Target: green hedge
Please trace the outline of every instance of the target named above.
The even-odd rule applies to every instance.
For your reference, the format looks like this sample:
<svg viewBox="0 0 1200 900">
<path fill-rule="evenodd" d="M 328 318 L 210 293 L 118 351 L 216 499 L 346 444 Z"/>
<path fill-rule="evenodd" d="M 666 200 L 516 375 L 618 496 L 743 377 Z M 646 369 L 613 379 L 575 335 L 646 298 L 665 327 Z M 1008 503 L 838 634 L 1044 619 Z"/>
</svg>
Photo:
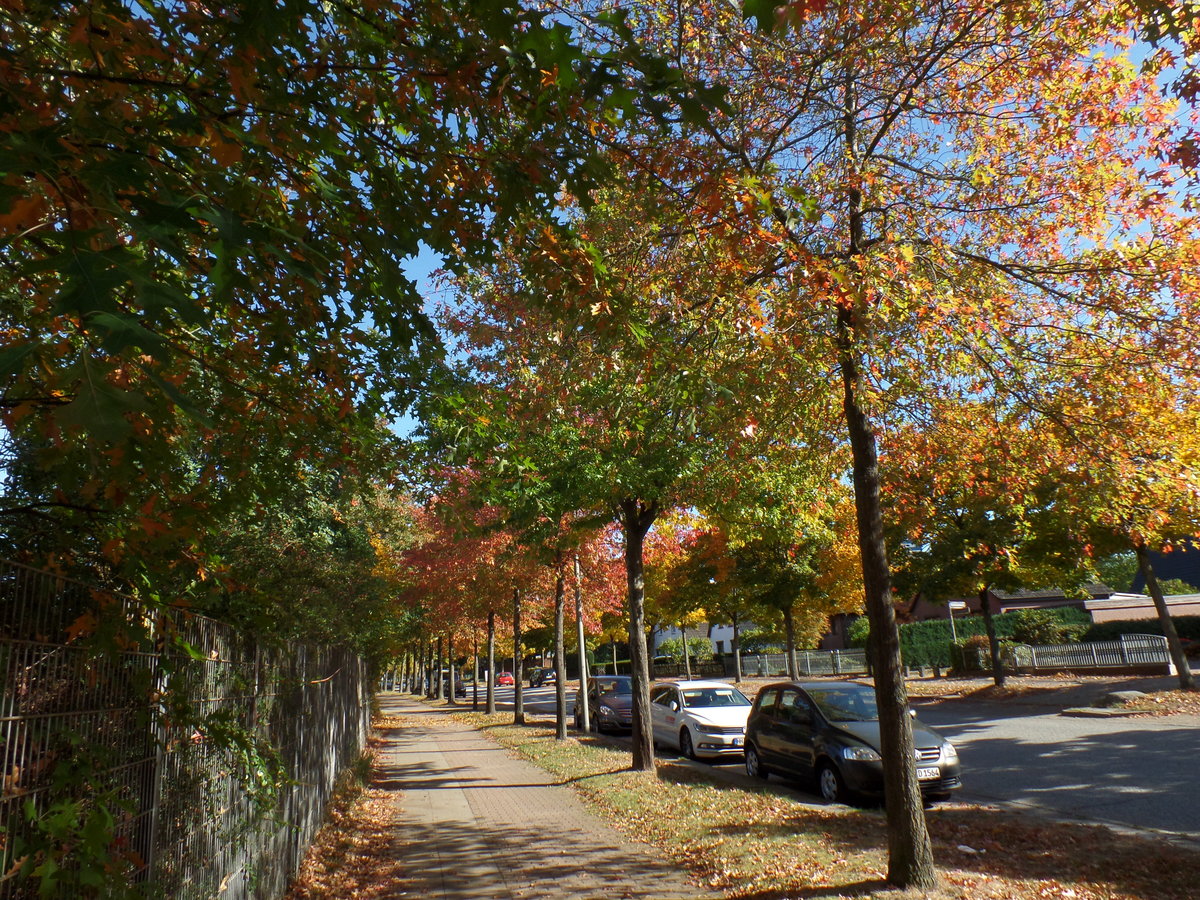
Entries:
<svg viewBox="0 0 1200 900">
<path fill-rule="evenodd" d="M 911 667 L 934 666 L 949 668 L 953 665 L 951 625 L 948 619 L 936 619 L 900 625 L 901 654 L 904 664 Z M 1086 611 L 1064 607 L 1037 611 L 1059 621 L 1065 629 L 1077 633 L 1091 621 Z M 1030 611 L 1021 610 L 994 616 L 997 635 L 1001 641 L 1011 641 L 1015 630 L 1029 617 L 1023 614 Z M 982 615 L 955 616 L 955 628 L 960 644 L 975 635 L 986 635 L 986 629 Z M 866 647 L 869 631 L 868 619 L 864 616 L 856 620 L 849 629 L 848 636 L 852 647 Z"/>
<path fill-rule="evenodd" d="M 1161 623 L 1156 619 L 1124 620 L 1117 620 L 1093 624 L 1084 634 L 1083 641 L 1116 641 L 1124 634 L 1151 634 L 1162 635 Z M 1173 621 L 1179 636 L 1184 639 L 1200 640 L 1200 616 L 1174 616 Z"/>
</svg>

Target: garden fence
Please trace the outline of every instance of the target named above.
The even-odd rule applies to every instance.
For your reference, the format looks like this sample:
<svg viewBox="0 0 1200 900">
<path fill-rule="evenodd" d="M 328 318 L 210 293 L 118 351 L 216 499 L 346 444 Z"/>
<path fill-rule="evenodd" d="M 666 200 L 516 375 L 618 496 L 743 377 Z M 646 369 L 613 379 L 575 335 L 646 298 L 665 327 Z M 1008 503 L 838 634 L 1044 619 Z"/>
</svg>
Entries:
<svg viewBox="0 0 1200 900">
<path fill-rule="evenodd" d="M 46 859 L 55 829 L 74 828 L 75 854 L 59 862 L 76 873 L 110 862 L 102 877 L 103 893 L 121 894 L 123 885 L 141 884 L 164 897 L 263 900 L 280 896 L 320 824 L 337 777 L 363 751 L 369 714 L 367 674 L 363 660 L 347 650 L 303 646 L 261 647 L 224 624 L 178 609 L 151 609 L 130 598 L 10 562 L 0 561 L 0 670 L 5 678 L 0 704 L 0 900 L 37 896 L 37 885 L 28 872 Z"/>
<path fill-rule="evenodd" d="M 796 655 L 798 676 L 849 675 L 861 675 L 869 673 L 864 649 L 822 651 L 816 650 L 797 650 Z M 747 677 L 771 677 L 787 675 L 787 659 L 784 653 L 741 654 L 742 676 Z M 725 674 L 730 677 L 735 676 L 733 655 L 725 655 L 724 660 Z"/>
<path fill-rule="evenodd" d="M 1166 638 L 1160 635 L 1123 635 L 1119 641 L 1078 643 L 1058 645 L 1020 645 L 1014 649 L 1015 664 L 1021 668 L 1044 669 L 1099 668 L 1111 667 L 1166 666 L 1171 662 Z"/>
</svg>

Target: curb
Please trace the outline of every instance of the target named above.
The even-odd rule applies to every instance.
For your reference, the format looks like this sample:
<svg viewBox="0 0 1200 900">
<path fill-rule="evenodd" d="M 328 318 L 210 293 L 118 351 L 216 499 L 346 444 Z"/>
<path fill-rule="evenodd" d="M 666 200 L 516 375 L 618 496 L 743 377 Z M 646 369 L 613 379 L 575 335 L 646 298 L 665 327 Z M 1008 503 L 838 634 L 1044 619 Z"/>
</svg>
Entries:
<svg viewBox="0 0 1200 900">
<path fill-rule="evenodd" d="M 1069 717 L 1103 718 L 1116 717 L 1123 717 L 1128 715 L 1128 711 L 1123 709 L 1100 708 L 1094 707 L 1075 707 L 1063 709 L 1060 714 Z"/>
</svg>

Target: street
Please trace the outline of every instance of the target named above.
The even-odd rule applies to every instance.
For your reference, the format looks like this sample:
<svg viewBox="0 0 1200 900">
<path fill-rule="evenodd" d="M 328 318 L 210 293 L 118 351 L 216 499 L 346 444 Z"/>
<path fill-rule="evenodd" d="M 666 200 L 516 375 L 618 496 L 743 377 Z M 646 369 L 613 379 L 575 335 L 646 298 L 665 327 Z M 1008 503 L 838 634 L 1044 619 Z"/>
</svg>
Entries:
<svg viewBox="0 0 1200 900">
<path fill-rule="evenodd" d="M 964 786 L 954 800 L 1029 810 L 1068 819 L 1155 831 L 1200 844 L 1200 766 L 1200 719 L 1188 717 L 1157 718 L 1073 718 L 1060 715 L 1056 709 L 1011 703 L 993 704 L 959 700 L 918 704 L 918 716 L 952 740 L 960 750 L 964 771 Z M 554 686 L 524 691 L 526 711 L 541 716 L 554 716 Z M 512 709 L 512 688 L 499 687 L 496 700 L 500 709 Z M 721 765 L 712 768 L 717 773 L 741 772 L 741 766 Z M 574 689 L 568 691 L 568 717 L 574 696 Z"/>
<path fill-rule="evenodd" d="M 1171 833 L 1200 843 L 1200 769 L 1196 766 L 1200 744 L 1200 720 L 1191 717 L 1153 718 L 1072 718 L 1044 707 L 952 701 L 918 706 L 918 716 L 950 738 L 959 749 L 964 769 L 964 785 L 958 799 L 1046 811 L 1062 817 Z"/>
</svg>

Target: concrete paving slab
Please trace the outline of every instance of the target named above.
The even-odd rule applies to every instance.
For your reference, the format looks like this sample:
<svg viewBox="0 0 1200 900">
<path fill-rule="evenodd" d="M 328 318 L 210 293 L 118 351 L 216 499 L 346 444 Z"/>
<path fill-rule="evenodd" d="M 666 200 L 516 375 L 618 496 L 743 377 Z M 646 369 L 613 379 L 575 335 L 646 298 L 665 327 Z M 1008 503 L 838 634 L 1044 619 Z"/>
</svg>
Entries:
<svg viewBox="0 0 1200 900">
<path fill-rule="evenodd" d="M 384 714 L 402 716 L 414 724 L 390 732 L 379 756 L 380 778 L 400 790 L 401 824 L 397 845 L 412 879 L 393 896 L 441 900 L 533 900 L 559 898 L 604 898 L 608 900 L 711 898 L 722 896 L 691 882 L 683 871 L 649 847 L 629 840 L 591 813 L 568 786 L 556 784 L 547 772 L 513 755 L 480 732 L 408 696 L 384 692 L 379 698 Z"/>
</svg>

